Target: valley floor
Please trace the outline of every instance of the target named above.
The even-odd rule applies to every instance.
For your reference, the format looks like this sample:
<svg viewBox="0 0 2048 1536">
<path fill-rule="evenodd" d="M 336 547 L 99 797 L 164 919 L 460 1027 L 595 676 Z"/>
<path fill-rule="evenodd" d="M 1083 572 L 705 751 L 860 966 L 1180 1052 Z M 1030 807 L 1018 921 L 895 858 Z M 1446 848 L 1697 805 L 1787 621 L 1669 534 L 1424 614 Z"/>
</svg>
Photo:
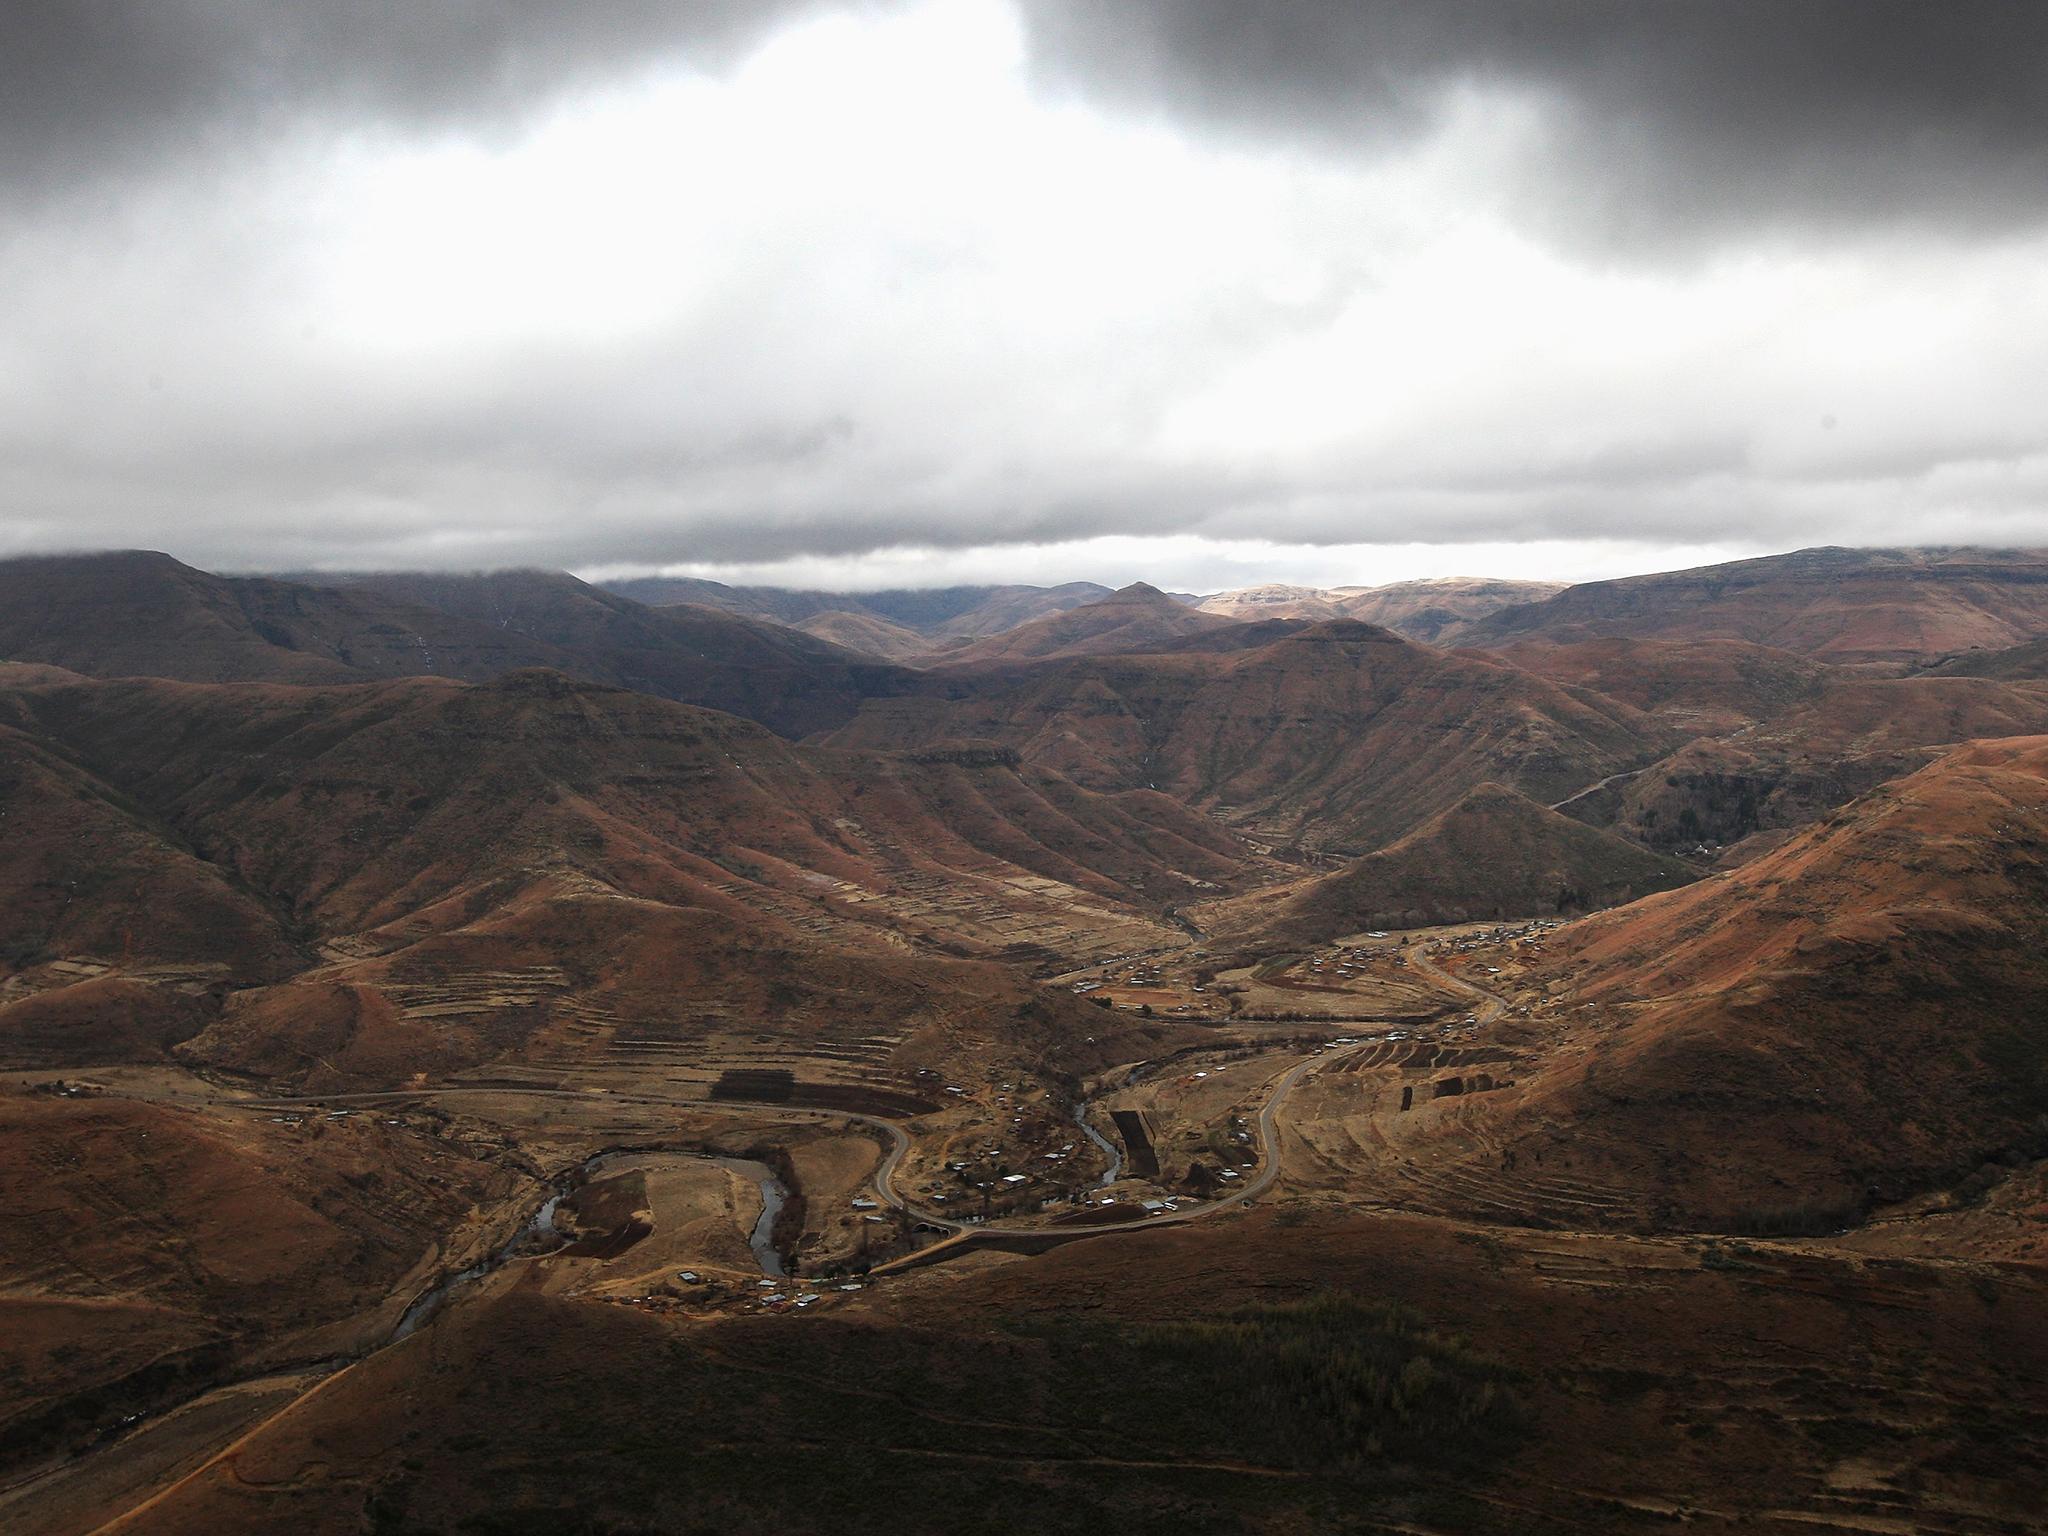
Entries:
<svg viewBox="0 0 2048 1536">
<path fill-rule="evenodd" d="M 1367 936 L 1247 964 L 1189 946 L 1067 975 L 1053 985 L 1202 1023 L 1162 1057 L 1110 1063 L 1071 1092 L 1016 1076 L 926 1084 L 936 1107 L 911 1115 L 714 1095 L 712 1082 L 614 1064 L 480 1071 L 391 1091 L 282 1095 L 169 1066 L 77 1072 L 62 1106 L 129 1102 L 230 1127 L 220 1133 L 288 1156 L 308 1138 L 367 1136 L 488 1166 L 500 1182 L 395 1285 L 356 1314 L 278 1330 L 219 1385 L 150 1395 L 135 1417 L 18 1466 L 0 1496 L 0 1525 L 58 1536 L 104 1531 L 805 1529 L 974 1530 L 1035 1529 L 1632 1530 L 1666 1525 L 1988 1536 L 2036 1530 L 2048 1466 L 2048 1216 L 2040 1165 L 2019 1167 L 1980 1201 L 1918 1199 L 1829 1238 L 1656 1230 L 1640 1196 L 1502 1138 L 1491 1109 L 1599 1030 L 1535 986 L 1549 927 L 1496 924 Z M 1327 1374 L 1333 1337 L 1378 1362 Z"/>
</svg>

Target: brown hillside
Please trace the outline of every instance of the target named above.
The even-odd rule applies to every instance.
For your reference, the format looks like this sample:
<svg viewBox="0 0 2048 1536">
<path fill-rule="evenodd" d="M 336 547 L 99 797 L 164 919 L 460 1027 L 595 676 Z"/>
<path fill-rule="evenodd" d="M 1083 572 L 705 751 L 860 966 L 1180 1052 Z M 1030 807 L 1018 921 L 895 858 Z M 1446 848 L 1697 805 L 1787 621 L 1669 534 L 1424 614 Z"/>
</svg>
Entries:
<svg viewBox="0 0 2048 1536">
<path fill-rule="evenodd" d="M 1669 749 L 1676 738 L 1629 706 L 1480 659 L 1430 650 L 1368 625 L 1349 621 L 1317 626 L 1252 650 L 1211 655 L 1191 651 L 1063 660 L 1026 667 L 949 667 L 929 675 L 913 696 L 871 702 L 833 741 L 875 747 L 966 737 L 997 740 L 1093 789 L 1152 788 L 1276 842 L 1365 851 L 1400 836 L 1483 782 L 1497 780 L 1547 804 Z"/>
<path fill-rule="evenodd" d="M 277 893 L 294 914 L 331 931 L 376 927 L 508 873 L 572 869 L 654 900 L 697 900 L 734 881 L 808 898 L 837 880 L 886 890 L 892 862 L 972 879 L 1030 873 L 1122 901 L 1155 883 L 1165 900 L 1178 882 L 1229 877 L 1238 855 L 1227 834 L 1156 797 L 1084 793 L 987 747 L 896 756 L 796 749 L 746 720 L 535 671 L 476 687 L 425 680 L 340 690 L 208 689 L 134 681 L 27 692 L 37 723 L 256 888 Z"/>
<path fill-rule="evenodd" d="M 1279 891 L 1263 891 L 1197 910 L 1196 917 L 1219 941 L 1308 946 L 1369 928 L 1402 929 L 1483 920 L 1576 914 L 1617 904 L 1690 881 L 1695 875 L 1683 865 L 1573 820 L 1498 784 L 1483 783 L 1410 834 L 1340 870 Z"/>
<path fill-rule="evenodd" d="M 175 964 L 215 978 L 250 980 L 274 977 L 303 963 L 278 910 L 239 878 L 196 853 L 187 840 L 119 790 L 24 731 L 0 726 L 0 933 L 0 973 L 34 971 L 63 958 L 131 965 Z"/>
<path fill-rule="evenodd" d="M 1228 627 L 1234 620 L 1194 609 L 1143 583 L 1132 584 L 1100 600 L 1031 620 L 1012 629 L 945 650 L 939 659 L 949 666 L 968 665 L 1142 652 L 1170 647 L 1174 642 Z"/>
<path fill-rule="evenodd" d="M 812 616 L 799 622 L 796 627 L 815 637 L 860 653 L 895 661 L 903 661 L 922 656 L 932 649 L 932 642 L 914 631 L 873 615 L 834 610 Z"/>
<path fill-rule="evenodd" d="M 1238 619 L 1283 618 L 1320 622 L 1347 618 L 1383 626 L 1414 640 L 1433 641 L 1446 629 L 1514 604 L 1538 601 L 1564 589 L 1563 584 L 1471 578 L 1433 578 L 1369 587 L 1350 586 L 1325 589 L 1275 584 L 1226 591 L 1203 598 L 1195 605 L 1202 611 Z"/>
<path fill-rule="evenodd" d="M 1619 784 L 1602 800 L 1572 807 L 1572 811 L 1653 847 L 1684 849 L 1698 842 L 1733 844 L 1755 833 L 1781 831 L 1803 825 L 1885 781 L 1922 768 L 1941 750 L 1967 740 L 2048 732 L 2048 685 L 1955 677 L 1882 679 L 1836 674 L 1822 680 L 1803 702 L 1726 738 L 1689 743 L 1670 758 Z"/>
<path fill-rule="evenodd" d="M 1340 595 L 1346 616 L 1387 627 L 1412 639 L 1435 642 L 1459 626 L 1511 606 L 1541 601 L 1565 589 L 1562 583 L 1455 577 L 1409 581 L 1362 589 L 1344 589 Z"/>
<path fill-rule="evenodd" d="M 1919 1265 L 1862 1266 L 1842 1256 L 1760 1254 L 1742 1269 L 1667 1242 L 1494 1231 L 1416 1219 L 1295 1210 L 1071 1245 L 1038 1259 L 909 1280 L 903 1290 L 827 1300 L 806 1317 L 694 1317 L 566 1299 L 539 1271 L 354 1370 L 176 1489 L 149 1516 L 158 1536 L 354 1529 L 367 1500 L 387 1524 L 432 1529 L 781 1533 L 824 1526 L 856 1536 L 999 1531 L 1474 1533 L 1659 1530 L 1682 1508 L 1706 1523 L 1787 1536 L 1794 1532 L 1917 1529 L 2018 1532 L 2032 1523 L 2048 1362 L 2038 1283 L 2020 1274 Z"/>
<path fill-rule="evenodd" d="M 251 1370 L 251 1357 L 296 1336 L 301 1358 L 382 1342 L 397 1314 L 358 1320 L 475 1218 L 477 1206 L 510 1194 L 514 1180 L 429 1137 L 392 1131 L 368 1116 L 285 1125 L 242 1115 L 171 1109 L 114 1097 L 69 1099 L 0 1090 L 0 1194 L 9 1210 L 0 1255 L 0 1435 L 14 1455 L 75 1446 L 110 1398 L 145 1408 L 182 1399 L 214 1378 Z M 352 1321 L 338 1334 L 315 1331 Z"/>
<path fill-rule="evenodd" d="M 1200 611 L 1240 621 L 1279 618 L 1322 622 L 1347 617 L 1340 594 L 1307 587 L 1269 584 L 1211 594 L 1192 605 Z"/>
<path fill-rule="evenodd" d="M 1970 676 L 2010 680 L 2048 680 L 2048 635 L 2003 649 L 1970 651 L 1947 660 L 1934 669 L 1939 675 Z"/>
<path fill-rule="evenodd" d="M 1533 637 L 1562 642 L 1621 636 L 1680 640 L 1737 639 L 1841 664 L 1898 666 L 1975 647 L 2009 647 L 2048 631 L 2048 555 L 2035 551 L 1973 550 L 1860 550 L 1825 548 L 1690 570 L 1579 585 L 1541 602 L 1510 607 L 1452 630 L 1444 637 L 1458 645 L 1495 646 Z"/>
<path fill-rule="evenodd" d="M 1795 654 L 1733 640 L 1676 641 L 1617 637 L 1563 644 L 1533 639 L 1496 647 L 1486 654 L 1553 681 L 1593 689 L 1652 715 L 1676 729 L 1706 735 L 1734 731 L 1781 714 L 1818 697 L 1832 675 L 1825 665 Z"/>
<path fill-rule="evenodd" d="M 918 1027 L 973 1023 L 1010 1049 L 1033 1049 L 1014 1021 L 1037 990 L 1018 975 L 976 979 L 953 960 L 989 955 L 1027 963 L 1170 941 L 1164 909 L 1235 880 L 1244 858 L 1232 836 L 1159 794 L 1091 792 L 986 743 L 953 743 L 903 755 L 795 747 L 735 717 L 537 671 L 474 687 L 428 680 L 334 689 L 214 688 L 139 680 L 18 690 L 24 752 L 36 763 L 60 746 L 119 784 L 105 790 L 202 854 L 148 883 L 144 856 L 103 857 L 79 829 L 53 838 L 21 873 L 22 986 L 42 991 L 77 978 L 49 967 L 82 959 L 126 971 L 143 960 L 214 965 L 234 980 L 275 980 L 305 961 L 279 959 L 279 923 L 327 950 L 331 964 L 271 993 L 237 993 L 219 1024 L 184 1048 L 199 1058 L 256 1075 L 383 1081 L 535 1053 L 572 1054 L 625 1028 L 674 1027 L 677 1047 L 732 1020 L 771 1020 L 777 1033 L 886 1040 L 879 1062 Z M 98 877 L 144 882 L 69 917 L 50 863 L 81 851 Z M 255 932 L 237 929 L 201 898 L 262 892 Z M 174 1034 L 168 1017 L 118 1037 L 153 1051 Z M 1079 1001 L 1061 996 L 1050 1018 L 1079 1012 Z M 51 931 L 32 928 L 43 900 Z M 51 1038 L 47 1020 L 22 1037 Z"/>
<path fill-rule="evenodd" d="M 2039 1029 L 2041 996 L 2048 992 L 2048 738 L 1974 744 L 1856 802 L 1739 871 L 1582 921 L 1564 933 L 1557 957 L 1539 972 L 1569 1003 L 1546 1030 L 1562 1029 L 1573 1048 L 1554 1050 L 1549 1067 L 1490 1106 L 1488 1135 L 1555 1178 L 1571 1175 L 1638 1190 L 1661 1219 L 1736 1226 L 1849 1221 L 1869 1202 L 1961 1177 L 1989 1154 L 2037 1141 L 2048 1106 L 2048 1041 Z"/>
</svg>

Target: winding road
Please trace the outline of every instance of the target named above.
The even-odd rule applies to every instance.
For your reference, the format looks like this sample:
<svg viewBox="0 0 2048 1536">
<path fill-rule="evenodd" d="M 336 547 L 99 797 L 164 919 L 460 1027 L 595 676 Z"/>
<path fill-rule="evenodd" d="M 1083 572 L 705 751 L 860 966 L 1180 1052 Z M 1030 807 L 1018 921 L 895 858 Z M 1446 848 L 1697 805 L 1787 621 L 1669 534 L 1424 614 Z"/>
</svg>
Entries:
<svg viewBox="0 0 2048 1536">
<path fill-rule="evenodd" d="M 1649 769 L 1645 766 L 1612 774 L 1588 785 L 1559 801 L 1551 803 L 1548 808 L 1554 811 L 1561 811 L 1566 807 L 1592 795 L 1611 785 L 1637 777 Z"/>
<path fill-rule="evenodd" d="M 1277 1116 L 1288 1094 L 1321 1058 L 1313 1055 L 1300 1059 L 1275 1082 L 1256 1119 L 1263 1156 L 1258 1173 L 1241 1188 L 1220 1199 L 1163 1216 L 1141 1217 L 1068 1231 L 1001 1224 L 965 1224 L 916 1208 L 895 1185 L 895 1177 L 910 1146 L 910 1136 L 896 1123 L 860 1112 L 819 1110 L 755 1101 L 686 1099 L 650 1094 L 605 1094 L 604 1102 L 693 1109 L 720 1108 L 760 1109 L 803 1118 L 857 1123 L 881 1131 L 888 1144 L 874 1174 L 875 1190 L 885 1202 L 917 1220 L 954 1234 L 923 1252 L 988 1234 L 1045 1236 L 1048 1232 L 1078 1240 L 1182 1224 L 1216 1215 L 1254 1200 L 1272 1186 L 1280 1171 Z M 91 1528 L 93 1536 L 131 1528 L 136 1519 L 227 1461 L 266 1430 L 351 1373 L 359 1359 L 325 1372 L 276 1410 L 237 1427 L 226 1443 L 208 1452 L 140 1499 Z M 571 1089 L 453 1086 L 434 1088 L 234 1100 L 234 1107 L 265 1111 L 416 1102 L 427 1099 L 512 1095 L 587 1102 L 599 1096 Z M 224 1390 L 238 1390 L 247 1384 L 237 1383 Z"/>
<path fill-rule="evenodd" d="M 302 1110 L 357 1105 L 413 1103 L 428 1099 L 511 1096 L 698 1110 L 755 1109 L 811 1119 L 854 1123 L 880 1131 L 888 1143 L 871 1181 L 882 1202 L 923 1224 L 951 1233 L 1043 1234 L 1045 1226 L 965 1222 L 915 1205 L 896 1185 L 896 1176 L 911 1147 L 909 1134 L 895 1121 L 855 1111 L 815 1109 L 765 1101 L 687 1098 L 664 1095 L 609 1093 L 598 1095 L 575 1089 L 453 1085 L 436 1087 L 236 1100 L 232 1106 L 257 1111 Z M 1270 1188 L 1279 1171 L 1276 1115 L 1287 1094 L 1317 1058 L 1302 1058 L 1275 1084 L 1257 1118 L 1262 1155 L 1260 1171 L 1241 1188 L 1224 1197 L 1164 1216 L 1135 1216 L 1124 1222 L 1106 1222 L 1087 1229 L 1090 1236 L 1200 1219 L 1245 1203 Z"/>
<path fill-rule="evenodd" d="M 1478 999 L 1479 1006 L 1474 1015 L 1480 1023 L 1491 1023 L 1503 1013 L 1507 1006 L 1505 1001 L 1495 994 L 1438 966 L 1422 949 L 1411 946 L 1407 952 L 1410 966 L 1453 990 Z"/>
</svg>

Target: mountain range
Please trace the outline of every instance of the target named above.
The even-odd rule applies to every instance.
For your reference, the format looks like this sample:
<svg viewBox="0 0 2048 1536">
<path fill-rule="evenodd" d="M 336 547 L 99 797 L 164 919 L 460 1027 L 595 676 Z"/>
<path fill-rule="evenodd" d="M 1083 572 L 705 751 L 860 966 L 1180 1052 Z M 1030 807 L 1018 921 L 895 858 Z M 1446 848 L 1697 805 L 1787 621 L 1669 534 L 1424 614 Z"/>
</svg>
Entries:
<svg viewBox="0 0 2048 1536">
<path fill-rule="evenodd" d="M 146 551 L 0 562 L 0 1279 L 0 1524 L 25 1530 L 498 1529 L 754 1529 L 845 1501 L 922 1530 L 994 1476 L 1010 1522 L 1082 1531 L 1110 1507 L 1132 1528 L 1322 1529 L 1342 1509 L 1380 1530 L 1614 1528 L 1708 1508 L 1758 1529 L 2026 1530 L 2048 1411 L 2048 1013 L 2048 557 L 2024 550 L 1822 551 L 1562 589 L 1507 581 L 1176 594 L 1145 584 L 834 595 L 661 579 L 603 586 L 551 571 L 217 576 Z"/>
</svg>

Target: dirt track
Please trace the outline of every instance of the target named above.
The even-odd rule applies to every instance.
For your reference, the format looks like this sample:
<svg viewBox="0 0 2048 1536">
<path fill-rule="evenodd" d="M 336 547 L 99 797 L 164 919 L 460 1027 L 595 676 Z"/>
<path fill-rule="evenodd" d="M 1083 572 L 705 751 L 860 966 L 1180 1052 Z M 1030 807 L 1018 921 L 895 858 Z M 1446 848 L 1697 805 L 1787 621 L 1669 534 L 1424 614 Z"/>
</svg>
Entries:
<svg viewBox="0 0 2048 1536">
<path fill-rule="evenodd" d="M 1476 1014 L 1480 1023 L 1491 1023 L 1505 1011 L 1506 1003 L 1496 995 L 1473 983 L 1441 968 L 1419 947 L 1410 950 L 1411 966 L 1447 986 L 1479 1000 L 1480 1006 Z"/>
<path fill-rule="evenodd" d="M 953 1235 L 909 1258 L 924 1264 L 981 1245 L 1056 1245 L 1068 1241 L 1191 1223 L 1243 1205 L 1269 1189 L 1280 1171 L 1275 1118 L 1289 1090 L 1319 1058 L 1302 1058 L 1276 1083 L 1257 1119 L 1265 1156 L 1257 1174 L 1229 1196 L 1168 1215 L 1135 1218 L 1071 1231 L 1004 1225 L 969 1226 L 913 1206 L 895 1187 L 894 1176 L 911 1144 L 901 1125 L 859 1112 L 791 1108 L 786 1105 L 724 1100 L 717 1103 L 659 1095 L 605 1095 L 608 1102 L 696 1109 L 752 1108 L 806 1119 L 848 1121 L 882 1131 L 889 1145 L 874 1173 L 875 1192 L 886 1203 L 923 1223 L 941 1227 Z M 241 1424 L 227 1443 L 181 1471 L 120 1513 L 89 1529 L 88 1536 L 118 1530 L 227 1458 L 261 1432 L 292 1412 L 351 1370 L 353 1363 L 323 1376 L 253 1424 Z M 263 1112 L 352 1104 L 394 1104 L 470 1096 L 513 1095 L 588 1102 L 592 1096 L 570 1090 L 512 1087 L 452 1087 L 234 1100 L 234 1107 Z M 876 1273 L 889 1273 L 898 1265 L 884 1265 Z"/>
</svg>

